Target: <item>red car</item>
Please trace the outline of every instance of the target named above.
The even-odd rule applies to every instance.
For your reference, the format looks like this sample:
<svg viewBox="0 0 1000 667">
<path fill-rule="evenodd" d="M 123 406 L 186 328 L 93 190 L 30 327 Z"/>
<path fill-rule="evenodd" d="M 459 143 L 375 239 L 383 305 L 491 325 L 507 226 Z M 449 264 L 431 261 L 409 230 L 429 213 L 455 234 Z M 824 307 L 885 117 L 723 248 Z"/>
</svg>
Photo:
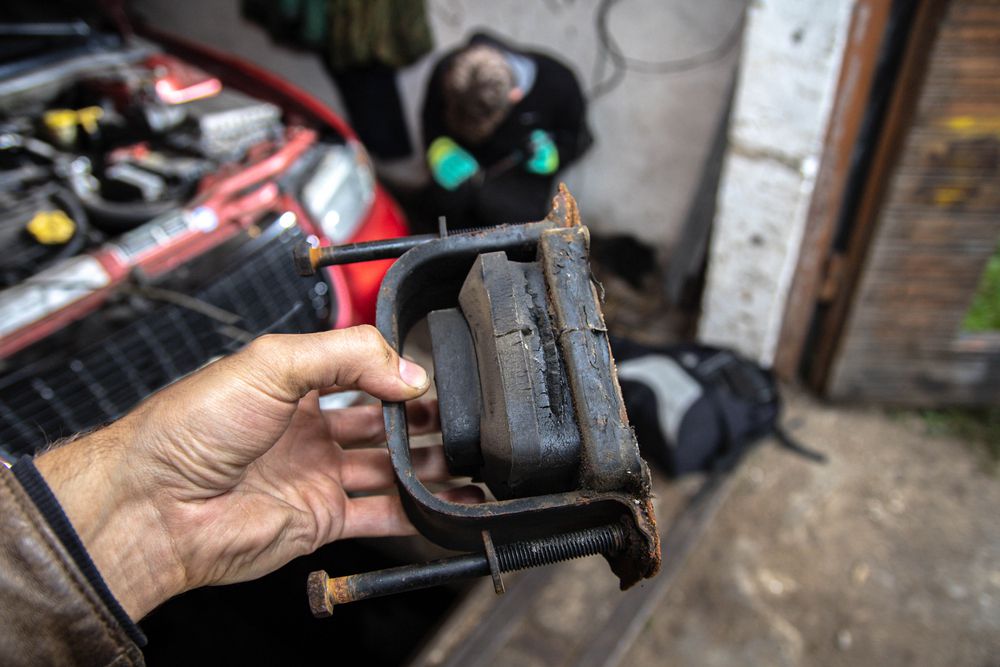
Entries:
<svg viewBox="0 0 1000 667">
<path fill-rule="evenodd" d="M 148 30 L 137 37 L 106 22 L 48 18 L 0 25 L 0 456 L 10 459 L 53 440 L 118 417 L 149 393 L 265 332 L 303 332 L 373 321 L 377 291 L 389 262 L 372 262 L 328 270 L 322 277 L 302 278 L 295 273 L 290 253 L 297 244 L 345 243 L 401 236 L 409 232 L 397 205 L 377 184 L 368 156 L 349 127 L 324 105 L 284 80 L 238 58 Z"/>
</svg>

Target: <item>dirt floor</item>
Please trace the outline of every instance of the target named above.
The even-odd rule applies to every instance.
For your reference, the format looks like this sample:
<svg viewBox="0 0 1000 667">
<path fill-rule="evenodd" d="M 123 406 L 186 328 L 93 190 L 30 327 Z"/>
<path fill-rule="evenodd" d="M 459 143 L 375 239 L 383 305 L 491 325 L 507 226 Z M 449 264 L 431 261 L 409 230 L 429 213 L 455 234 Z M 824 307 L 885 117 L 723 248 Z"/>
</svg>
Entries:
<svg viewBox="0 0 1000 667">
<path fill-rule="evenodd" d="M 617 650 L 594 655 L 627 595 L 619 592 L 605 562 L 594 557 L 513 575 L 506 596 L 495 598 L 488 582 L 480 582 L 411 664 L 423 667 L 649 666 L 808 665 L 965 665 L 981 667 L 1000 663 L 1000 479 L 982 447 L 928 432 L 928 425 L 915 414 L 895 415 L 879 409 L 833 407 L 789 391 L 785 425 L 800 441 L 829 454 L 829 464 L 816 465 L 767 443 L 753 451 L 720 496 L 721 506 L 674 579 L 633 642 L 614 635 Z M 657 516 L 667 523 L 699 480 L 674 484 L 655 481 Z"/>
<path fill-rule="evenodd" d="M 828 453 L 831 460 L 825 467 L 811 464 L 774 447 L 762 447 L 744 464 L 731 494 L 674 585 L 621 663 L 625 665 L 967 665 L 1000 665 L 1000 480 L 978 447 L 947 437 L 928 435 L 925 423 L 917 416 L 893 416 L 877 409 L 831 407 L 794 394 L 787 408 L 787 422 L 797 438 Z"/>
<path fill-rule="evenodd" d="M 486 580 L 468 594 L 465 601 L 411 664 L 424 667 L 602 665 L 654 666 L 803 665 L 899 665 L 1000 666 L 1000 471 L 983 446 L 950 437 L 914 413 L 895 413 L 879 408 L 833 406 L 794 390 L 786 390 L 785 426 L 796 439 L 829 455 L 829 463 L 817 465 L 766 442 L 751 453 L 728 485 L 728 495 L 634 642 L 623 642 L 614 659 L 594 661 L 590 653 L 623 599 L 602 559 L 591 558 L 515 575 L 527 579 L 502 598 L 494 597 Z M 700 480 L 690 479 L 678 484 L 656 479 L 658 520 L 669 521 Z M 498 612 L 497 604 L 508 604 L 511 610 Z"/>
</svg>

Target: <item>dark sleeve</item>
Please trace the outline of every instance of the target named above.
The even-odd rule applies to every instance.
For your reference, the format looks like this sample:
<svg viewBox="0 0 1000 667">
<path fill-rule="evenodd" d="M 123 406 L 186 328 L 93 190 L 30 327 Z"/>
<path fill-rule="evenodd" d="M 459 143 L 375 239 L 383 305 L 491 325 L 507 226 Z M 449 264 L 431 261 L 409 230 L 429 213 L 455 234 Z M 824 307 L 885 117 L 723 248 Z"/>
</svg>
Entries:
<svg viewBox="0 0 1000 667">
<path fill-rule="evenodd" d="M 583 155 L 594 141 L 587 122 L 586 115 L 587 104 L 581 87 L 574 73 L 564 65 L 546 57 L 542 56 L 546 60 L 541 63 L 551 69 L 554 89 L 558 91 L 557 101 L 552 118 L 554 140 L 559 151 L 560 167 L 566 167 Z"/>
<path fill-rule="evenodd" d="M 443 73 L 451 57 L 445 57 L 440 60 L 435 67 L 427 84 L 422 112 L 422 137 L 425 154 L 430 144 L 437 138 L 448 134 L 444 119 L 444 104 L 442 90 Z"/>
<path fill-rule="evenodd" d="M 36 494 L 39 490 L 29 478 L 34 468 L 30 463 L 19 465 L 17 476 L 0 465 L 0 617 L 0 664 L 11 666 L 45 664 L 101 665 L 143 665 L 143 658 L 136 642 L 145 640 L 128 618 L 118 616 L 95 586 L 94 582 L 82 569 L 29 490 L 19 479 L 24 475 Z"/>
</svg>

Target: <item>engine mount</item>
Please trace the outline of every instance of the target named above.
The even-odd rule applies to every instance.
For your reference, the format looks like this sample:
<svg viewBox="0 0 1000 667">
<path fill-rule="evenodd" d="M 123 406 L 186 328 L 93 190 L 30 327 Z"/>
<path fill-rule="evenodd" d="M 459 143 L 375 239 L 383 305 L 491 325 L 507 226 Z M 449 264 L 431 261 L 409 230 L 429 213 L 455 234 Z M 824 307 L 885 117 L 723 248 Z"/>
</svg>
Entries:
<svg viewBox="0 0 1000 667">
<path fill-rule="evenodd" d="M 430 328 L 445 454 L 450 473 L 484 482 L 497 499 L 472 506 L 439 499 L 419 481 L 412 467 L 404 403 L 383 402 L 387 443 L 405 510 L 418 531 L 440 546 L 470 553 L 441 561 L 331 579 L 323 571 L 311 574 L 309 584 L 310 603 L 316 616 L 330 615 L 335 604 L 427 586 L 470 576 L 492 575 L 497 592 L 504 590 L 500 573 L 595 553 L 605 555 L 624 588 L 656 574 L 660 564 L 659 542 L 650 497 L 650 477 L 627 419 L 600 305 L 599 287 L 592 278 L 588 261 L 589 233 L 580 222 L 576 202 L 563 185 L 547 218 L 539 222 L 504 226 L 472 232 L 420 236 L 373 243 L 302 250 L 295 260 L 304 273 L 320 266 L 399 256 L 381 284 L 376 325 L 397 352 L 414 324 L 426 317 Z"/>
</svg>

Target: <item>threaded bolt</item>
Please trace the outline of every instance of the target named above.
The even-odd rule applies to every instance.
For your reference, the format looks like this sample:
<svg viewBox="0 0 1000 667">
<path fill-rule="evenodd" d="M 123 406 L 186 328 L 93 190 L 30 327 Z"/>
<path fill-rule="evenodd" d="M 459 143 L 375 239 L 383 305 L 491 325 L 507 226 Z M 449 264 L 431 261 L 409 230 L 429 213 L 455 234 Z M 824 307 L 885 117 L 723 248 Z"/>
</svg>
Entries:
<svg viewBox="0 0 1000 667">
<path fill-rule="evenodd" d="M 541 566 L 599 554 L 611 555 L 622 552 L 627 544 L 625 530 L 619 523 L 596 528 L 561 534 L 535 540 L 518 542 L 496 546 L 497 558 L 501 572 L 507 572 Z"/>
<path fill-rule="evenodd" d="M 337 604 L 409 591 L 469 578 L 490 575 L 491 569 L 487 557 L 482 554 L 467 554 L 433 562 L 409 565 L 331 579 L 324 571 L 313 572 L 309 577 L 307 589 L 313 614 L 318 617 L 329 616 Z M 618 523 L 541 538 L 499 545 L 495 548 L 497 564 L 501 572 L 510 572 L 598 554 L 615 555 L 625 550 L 628 542 L 625 527 Z"/>
</svg>

